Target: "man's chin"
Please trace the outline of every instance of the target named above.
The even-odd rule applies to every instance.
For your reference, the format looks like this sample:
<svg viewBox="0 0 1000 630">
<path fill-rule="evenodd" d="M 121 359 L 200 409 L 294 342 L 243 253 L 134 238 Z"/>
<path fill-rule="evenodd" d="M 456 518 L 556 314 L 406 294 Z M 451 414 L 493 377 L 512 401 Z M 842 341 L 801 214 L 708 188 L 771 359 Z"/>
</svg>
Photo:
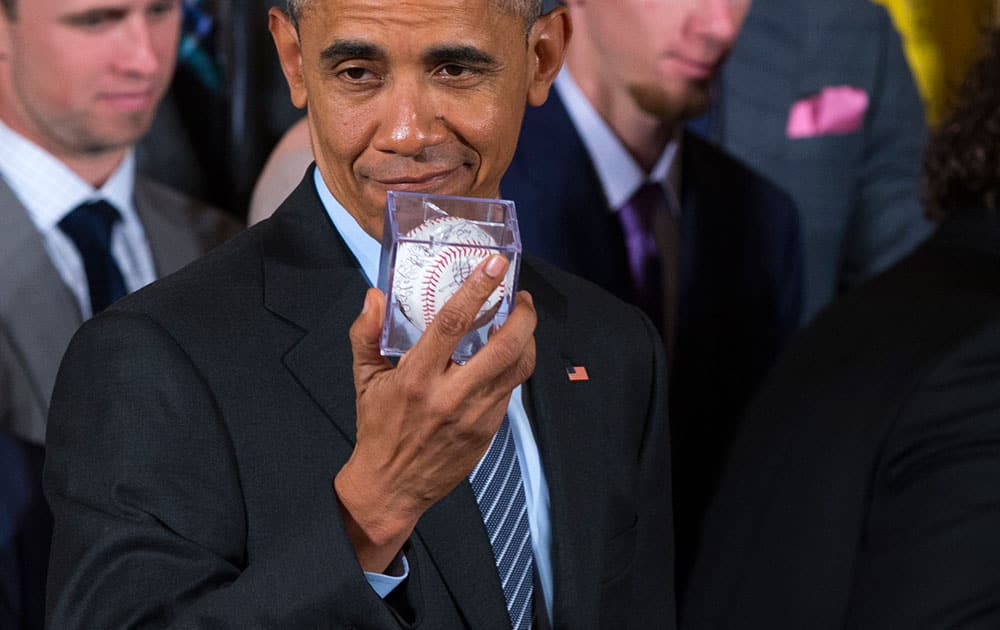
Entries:
<svg viewBox="0 0 1000 630">
<path fill-rule="evenodd" d="M 80 135 L 76 144 L 83 153 L 98 154 L 119 151 L 129 148 L 139 141 L 151 128 L 152 115 L 138 115 L 128 116 L 130 117 L 119 125 L 97 130 L 91 130 Z"/>
<path fill-rule="evenodd" d="M 669 124 L 677 124 L 694 118 L 706 112 L 711 104 L 711 97 L 710 82 L 687 85 L 681 94 L 675 94 L 668 91 L 659 86 L 633 86 L 631 91 L 636 104 L 644 111 L 662 121 Z"/>
<path fill-rule="evenodd" d="M 90 138 L 83 141 L 78 146 L 80 153 L 91 155 L 99 155 L 118 152 L 125 150 L 133 146 L 142 135 L 124 140 L 105 138 Z"/>
</svg>

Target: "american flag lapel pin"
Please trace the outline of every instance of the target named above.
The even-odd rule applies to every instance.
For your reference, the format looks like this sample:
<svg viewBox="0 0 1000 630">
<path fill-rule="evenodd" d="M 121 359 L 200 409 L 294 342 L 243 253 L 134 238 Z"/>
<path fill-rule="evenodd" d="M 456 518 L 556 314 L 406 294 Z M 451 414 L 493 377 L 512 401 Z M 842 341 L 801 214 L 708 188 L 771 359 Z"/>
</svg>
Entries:
<svg viewBox="0 0 1000 630">
<path fill-rule="evenodd" d="M 569 381 L 589 381 L 589 376 L 587 370 L 584 366 L 580 365 L 566 367 L 566 373 Z"/>
</svg>

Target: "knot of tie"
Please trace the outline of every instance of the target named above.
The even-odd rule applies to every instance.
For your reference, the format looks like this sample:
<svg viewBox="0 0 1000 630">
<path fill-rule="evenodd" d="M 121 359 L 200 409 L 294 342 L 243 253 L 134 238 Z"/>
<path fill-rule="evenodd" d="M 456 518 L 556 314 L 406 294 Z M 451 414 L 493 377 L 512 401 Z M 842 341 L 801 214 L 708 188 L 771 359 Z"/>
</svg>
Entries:
<svg viewBox="0 0 1000 630">
<path fill-rule="evenodd" d="M 664 194 L 660 184 L 647 182 L 637 190 L 625 205 L 620 209 L 622 222 L 627 234 L 642 232 L 652 233 L 654 225 L 655 215 L 657 207 L 664 198 Z"/>
<path fill-rule="evenodd" d="M 90 297 L 92 314 L 96 314 L 127 293 L 122 274 L 111 252 L 111 237 L 114 224 L 122 219 L 119 213 L 111 204 L 103 200 L 82 203 L 59 221 L 59 227 L 73 242 L 81 256 L 87 278 Z"/>
<path fill-rule="evenodd" d="M 625 238 L 630 270 L 634 287 L 636 303 L 646 311 L 657 326 L 662 325 L 662 304 L 663 298 L 662 259 L 657 243 L 655 232 L 655 220 L 657 209 L 666 202 L 662 187 L 655 183 L 645 183 L 618 212 Z"/>
</svg>

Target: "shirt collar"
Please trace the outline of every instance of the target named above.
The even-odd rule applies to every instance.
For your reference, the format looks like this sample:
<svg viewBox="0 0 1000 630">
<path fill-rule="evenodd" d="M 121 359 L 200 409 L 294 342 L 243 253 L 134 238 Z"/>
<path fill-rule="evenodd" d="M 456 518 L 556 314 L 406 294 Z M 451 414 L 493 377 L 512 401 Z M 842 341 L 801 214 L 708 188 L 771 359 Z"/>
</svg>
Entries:
<svg viewBox="0 0 1000 630">
<path fill-rule="evenodd" d="M 652 170 L 648 175 L 642 169 L 589 101 L 572 77 L 565 65 L 555 80 L 555 86 L 589 154 L 611 209 L 615 210 L 623 206 L 645 182 L 658 182 L 668 194 L 675 192 L 680 179 L 679 139 L 669 142 Z"/>
<path fill-rule="evenodd" d="M 127 151 L 125 157 L 102 187 L 95 189 L 54 156 L 8 127 L 0 120 L 0 174 L 27 211 L 30 218 L 40 231 L 44 232 L 54 228 L 65 215 L 82 203 L 103 198 L 115 206 L 128 222 L 134 219 L 133 197 L 135 174 L 135 161 L 132 149 Z"/>
<path fill-rule="evenodd" d="M 364 230 L 357 221 L 331 193 L 321 175 L 318 166 L 314 171 L 314 186 L 329 217 L 359 264 L 370 285 L 375 286 L 378 275 L 381 251 L 381 244 Z"/>
</svg>

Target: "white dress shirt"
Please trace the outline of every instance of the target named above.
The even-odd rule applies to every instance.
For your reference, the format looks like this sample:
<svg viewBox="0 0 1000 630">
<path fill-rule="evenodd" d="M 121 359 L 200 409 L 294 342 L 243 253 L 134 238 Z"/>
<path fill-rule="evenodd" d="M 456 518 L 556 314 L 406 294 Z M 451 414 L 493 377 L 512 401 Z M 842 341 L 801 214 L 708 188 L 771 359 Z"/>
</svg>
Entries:
<svg viewBox="0 0 1000 630">
<path fill-rule="evenodd" d="M 134 205 L 135 162 L 133 152 L 129 150 L 120 164 L 101 188 L 97 190 L 48 152 L 15 132 L 0 121 L 0 175 L 23 206 L 42 237 L 49 257 L 63 280 L 76 297 L 82 318 L 87 320 L 92 314 L 88 284 L 82 258 L 72 241 L 58 226 L 61 219 L 82 203 L 103 199 L 115 207 L 122 217 L 112 230 L 111 249 L 129 292 L 134 291 L 157 279 L 151 250 Z"/>
<path fill-rule="evenodd" d="M 551 556 L 551 536 L 549 512 L 549 493 L 537 446 L 522 400 L 521 386 L 514 388 L 508 407 L 507 414 L 515 444 L 518 459 L 521 469 L 535 565 L 551 624 L 553 582 Z M 317 167 L 314 171 L 314 184 L 325 208 L 336 228 L 359 263 L 369 284 L 375 286 L 374 280 L 378 278 L 381 250 L 381 244 L 362 229 L 358 223 L 336 199 L 328 189 Z M 408 564 L 402 577 L 395 577 L 366 572 L 367 580 L 383 598 L 408 576 Z"/>
</svg>

